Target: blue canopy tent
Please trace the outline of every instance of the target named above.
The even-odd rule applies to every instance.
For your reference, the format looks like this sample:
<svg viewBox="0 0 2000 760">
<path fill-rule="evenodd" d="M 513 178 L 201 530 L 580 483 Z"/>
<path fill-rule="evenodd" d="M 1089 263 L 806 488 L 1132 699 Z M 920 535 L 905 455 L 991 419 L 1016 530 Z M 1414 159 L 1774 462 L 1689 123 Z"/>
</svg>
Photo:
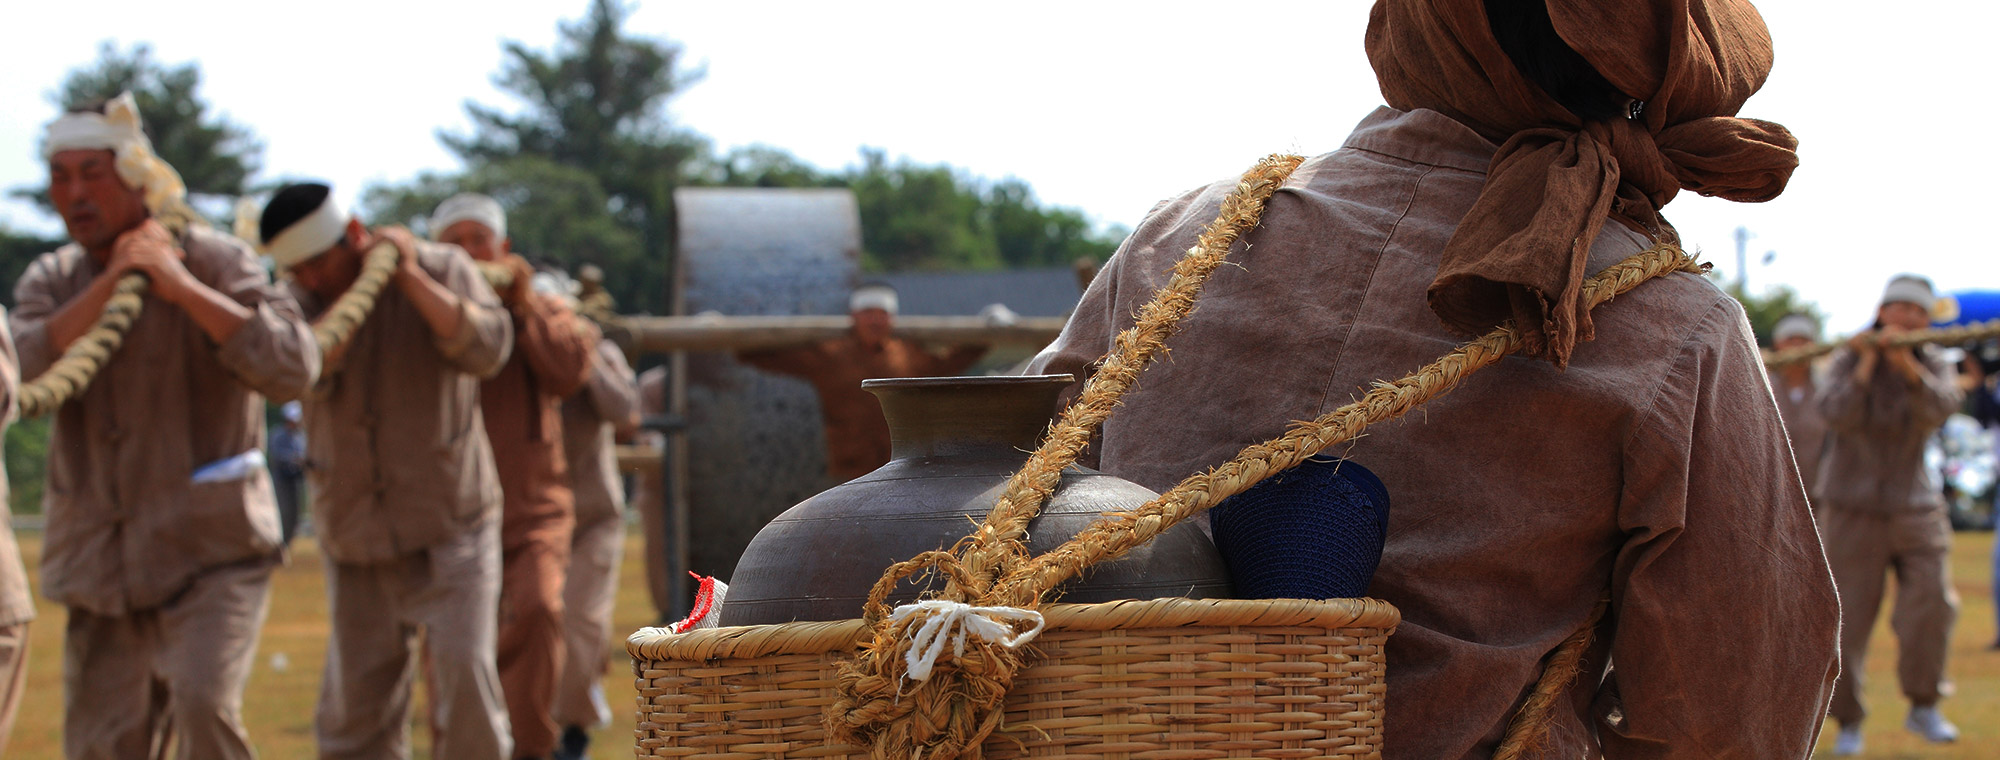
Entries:
<svg viewBox="0 0 2000 760">
<path fill-rule="evenodd" d="M 1960 290 L 1947 294 L 1958 302 L 1958 314 L 1950 320 L 1936 323 L 1940 326 L 1966 325 L 2000 319 L 2000 290 Z"/>
</svg>

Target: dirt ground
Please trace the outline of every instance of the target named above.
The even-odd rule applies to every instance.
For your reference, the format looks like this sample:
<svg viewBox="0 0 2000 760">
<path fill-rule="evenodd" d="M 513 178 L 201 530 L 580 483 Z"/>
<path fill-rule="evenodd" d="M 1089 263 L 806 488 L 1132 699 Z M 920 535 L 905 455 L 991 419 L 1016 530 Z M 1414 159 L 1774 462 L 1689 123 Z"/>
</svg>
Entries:
<svg viewBox="0 0 2000 760">
<path fill-rule="evenodd" d="M 1953 556 L 1954 581 L 1962 600 L 1961 618 L 1954 633 L 1950 667 L 1958 694 L 1943 704 L 1947 715 L 1962 727 L 1964 738 L 1954 746 L 1929 745 L 1902 729 L 1903 706 L 1894 677 L 1894 647 L 1884 614 L 1871 648 L 1867 700 L 1875 716 L 1867 726 L 1868 759 L 1989 759 L 2000 755 L 2000 652 L 1987 649 L 1997 636 L 1991 585 L 1993 533 L 1958 534 Z M 277 759 L 313 757 L 312 718 L 318 692 L 327 625 L 321 560 L 316 545 L 309 538 L 294 543 L 292 562 L 277 575 L 256 669 L 246 691 L 245 720 L 261 757 Z M 62 609 L 38 599 L 40 616 L 32 628 L 28 694 L 6 755 L 12 759 L 60 758 Z M 603 687 L 617 714 L 612 726 L 596 731 L 592 758 L 630 758 L 632 752 L 634 688 L 623 646 L 613 646 Z M 637 536 L 628 536 L 614 629 L 627 632 L 653 623 L 643 584 Z M 23 533 L 21 543 L 32 577 L 40 555 L 40 535 Z M 427 730 L 413 725 L 411 734 L 417 757 L 429 757 Z M 1816 758 L 1828 756 L 1832 732 L 1827 730 Z"/>
</svg>

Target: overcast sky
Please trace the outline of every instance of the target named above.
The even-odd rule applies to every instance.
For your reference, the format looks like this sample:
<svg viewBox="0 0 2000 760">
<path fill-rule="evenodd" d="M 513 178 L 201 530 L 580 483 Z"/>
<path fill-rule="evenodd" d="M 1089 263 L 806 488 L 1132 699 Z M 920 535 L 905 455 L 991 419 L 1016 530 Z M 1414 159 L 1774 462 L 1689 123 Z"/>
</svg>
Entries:
<svg viewBox="0 0 2000 760">
<path fill-rule="evenodd" d="M 1360 45 L 1369 3 L 1357 0 L 1236 4 L 1166 2 L 842 3 L 643 1 L 626 29 L 679 42 L 707 76 L 670 105 L 670 118 L 727 148 L 762 142 L 830 169 L 852 164 L 864 145 L 927 163 L 949 163 L 990 178 L 1019 176 L 1046 202 L 1079 207 L 1101 224 L 1133 225 L 1157 199 L 1240 171 L 1264 153 L 1330 151 L 1381 99 Z M 1734 229 L 1751 229 L 1750 286 L 1789 284 L 1832 314 L 1831 330 L 1847 332 L 1866 321 L 1887 277 L 1902 270 L 1929 274 L 1945 289 L 2000 287 L 1995 238 L 1974 222 L 1994 213 L 1990 178 L 1998 176 L 1992 88 L 2000 4 L 1935 1 L 1776 0 L 1759 4 L 1777 39 L 1777 70 L 1742 114 L 1782 122 L 1800 136 L 1802 164 L 1784 197 L 1761 206 L 1732 204 L 1684 193 L 1665 210 L 1688 242 L 1727 273 L 1735 270 Z M 8 9 L 9 41 L 0 52 L 0 189 L 41 182 L 46 172 L 36 153 L 42 125 L 56 114 L 48 98 L 66 72 L 94 59 L 99 42 L 150 43 L 161 61 L 200 63 L 206 100 L 265 141 L 263 178 L 328 178 L 350 202 L 368 182 L 403 180 L 424 169 L 458 168 L 434 134 L 465 129 L 464 101 L 514 107 L 491 83 L 505 39 L 543 48 L 554 43 L 557 20 L 582 16 L 586 0 L 460 3 L 354 0 L 320 7 L 244 2 L 13 3 Z M 60 226 L 17 202 L 0 203 L 0 220 L 49 232 Z"/>
</svg>

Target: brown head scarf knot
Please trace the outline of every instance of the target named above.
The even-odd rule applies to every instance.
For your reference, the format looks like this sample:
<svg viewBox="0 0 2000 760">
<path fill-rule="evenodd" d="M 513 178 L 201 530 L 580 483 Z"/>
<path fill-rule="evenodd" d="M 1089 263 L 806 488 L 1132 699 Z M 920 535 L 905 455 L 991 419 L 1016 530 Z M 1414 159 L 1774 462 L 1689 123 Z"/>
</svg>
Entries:
<svg viewBox="0 0 2000 760">
<path fill-rule="evenodd" d="M 1747 0 L 1545 0 L 1556 33 L 1619 91 L 1644 102 L 1637 119 L 1584 122 L 1520 73 L 1492 34 L 1482 0 L 1378 0 L 1372 12 L 1365 45 L 1387 103 L 1397 109 L 1436 109 L 1500 144 L 1483 190 L 1445 248 L 1439 274 L 1428 292 L 1432 308 L 1450 327 L 1475 335 L 1511 318 L 1526 340 L 1526 352 L 1564 367 L 1577 341 L 1592 338 L 1590 317 L 1579 301 L 1589 248 L 1608 216 L 1662 241 L 1678 239 L 1657 213 L 1681 188 L 1738 201 L 1759 202 L 1779 196 L 1797 163 L 1795 138 L 1780 124 L 1734 117 L 1744 101 L 1762 85 L 1772 65 L 1772 43 L 1763 21 Z"/>
</svg>

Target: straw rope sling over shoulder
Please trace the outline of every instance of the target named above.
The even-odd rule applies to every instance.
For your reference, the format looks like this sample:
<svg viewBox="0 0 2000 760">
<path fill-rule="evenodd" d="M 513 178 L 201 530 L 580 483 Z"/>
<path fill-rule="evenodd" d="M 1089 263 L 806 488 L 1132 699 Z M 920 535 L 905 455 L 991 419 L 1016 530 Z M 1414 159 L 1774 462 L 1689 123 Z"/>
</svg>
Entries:
<svg viewBox="0 0 2000 760">
<path fill-rule="evenodd" d="M 1094 563 L 1111 560 L 1234 494 L 1451 390 L 1463 377 L 1522 348 L 1520 336 L 1505 324 L 1399 381 L 1378 383 L 1359 400 L 1243 451 L 1229 463 L 1196 474 L 1137 510 L 1108 514 L 1058 549 L 1030 558 L 1019 539 L 1058 481 L 1197 300 L 1203 284 L 1239 237 L 1256 226 L 1268 200 L 1303 158 L 1272 155 L 1248 171 L 1158 292 L 1010 482 L 983 523 L 949 551 L 928 552 L 888 568 L 857 620 L 692 630 L 642 629 L 628 639 L 639 693 L 638 756 L 704 759 L 875 757 L 881 760 L 941 760 L 1020 757 L 1101 758 L 1114 755 L 1176 760 L 1239 757 L 1280 759 L 1380 757 L 1386 692 L 1384 645 L 1401 618 L 1393 606 L 1374 599 L 1155 600 L 1042 606 L 1042 596 Z M 1588 624 L 1559 647 L 1509 729 L 1498 758 L 1516 757 L 1545 735 L 1551 708 L 1572 679 L 1604 604 Z M 1582 297 L 1593 307 L 1663 274 L 1704 270 L 1677 247 L 1660 243 L 1586 281 Z M 922 571 L 945 583 L 929 599 L 889 611 L 883 601 L 899 581 Z"/>
</svg>

